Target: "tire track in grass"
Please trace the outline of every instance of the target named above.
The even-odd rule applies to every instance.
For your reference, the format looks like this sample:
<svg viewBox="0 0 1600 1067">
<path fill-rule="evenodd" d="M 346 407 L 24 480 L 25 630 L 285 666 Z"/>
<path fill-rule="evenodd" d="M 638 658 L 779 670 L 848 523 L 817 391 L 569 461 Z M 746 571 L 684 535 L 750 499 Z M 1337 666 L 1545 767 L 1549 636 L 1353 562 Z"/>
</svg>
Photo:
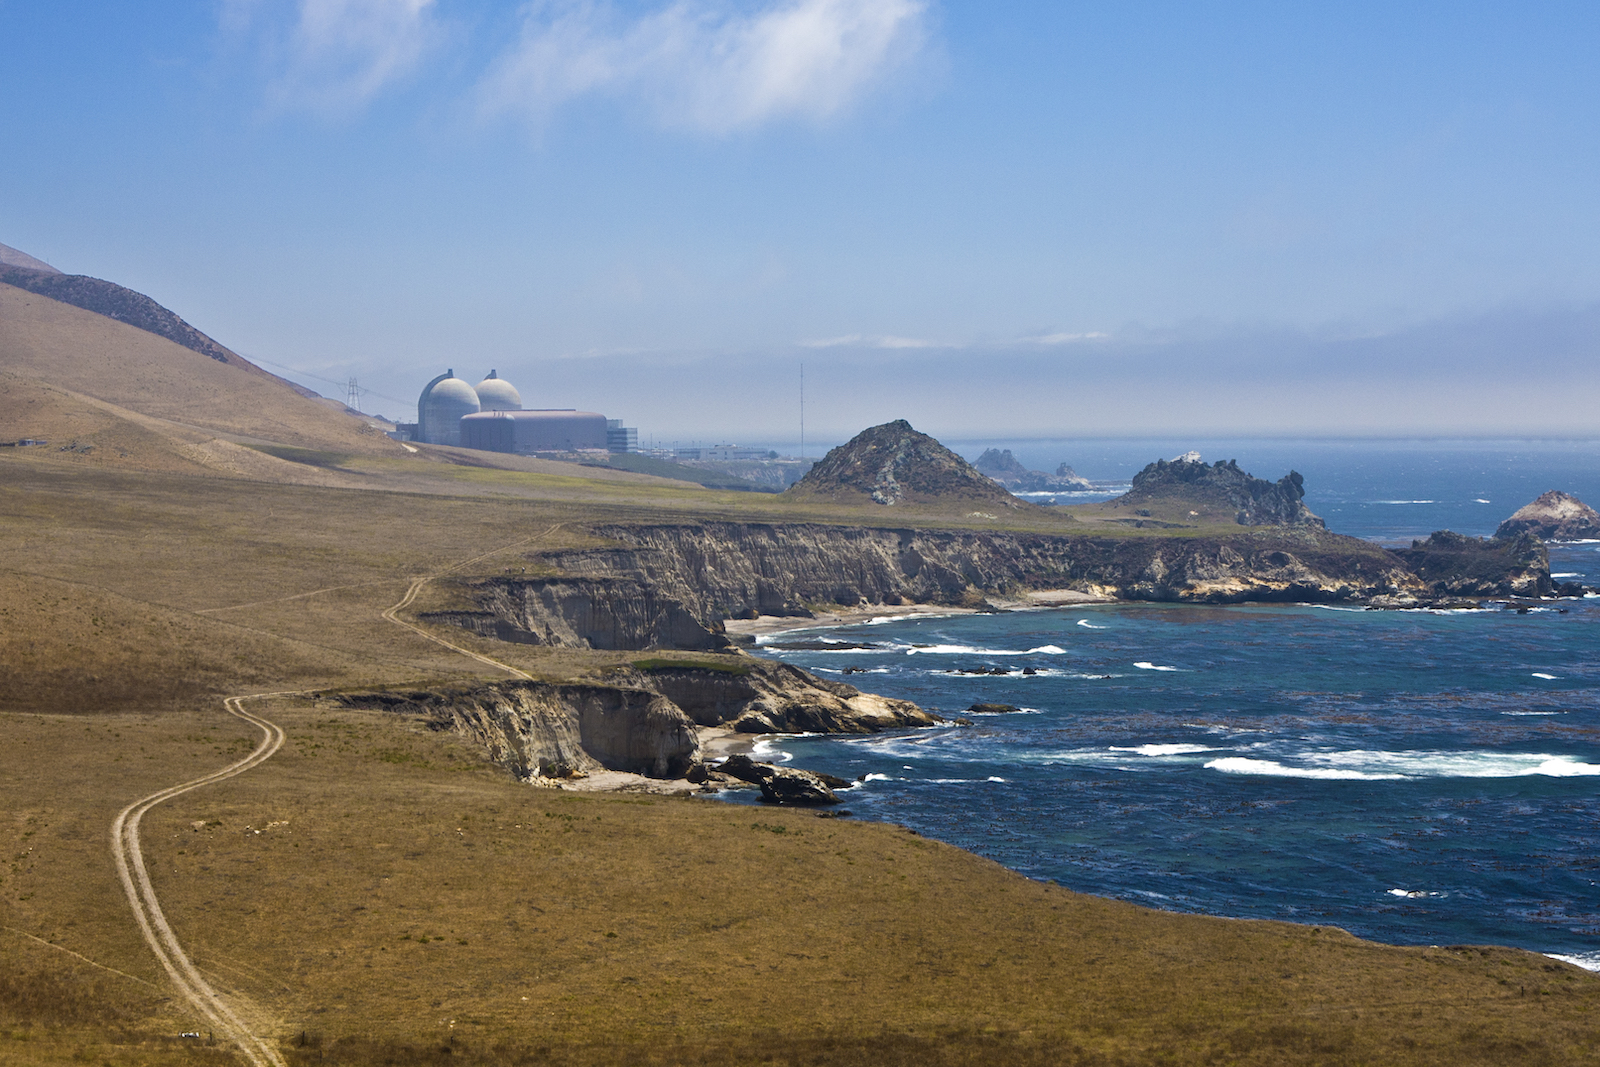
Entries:
<svg viewBox="0 0 1600 1067">
<path fill-rule="evenodd" d="M 271 758 L 285 742 L 284 730 L 270 721 L 245 710 L 242 702 L 266 697 L 296 695 L 293 691 L 229 697 L 223 702 L 229 713 L 261 729 L 262 738 L 250 755 L 217 771 L 148 795 L 121 809 L 112 826 L 112 848 L 119 878 L 145 940 L 182 996 L 220 1033 L 237 1047 L 253 1067 L 287 1067 L 278 1050 L 256 1034 L 199 971 L 176 938 L 162 910 L 143 859 L 138 833 L 143 816 L 159 804 L 191 791 L 242 774 Z M 397 612 L 410 605 L 433 575 L 414 579 L 402 599 L 381 614 L 383 618 L 446 648 L 524 680 L 532 680 L 532 675 L 450 642 L 398 617 Z M 445 573 L 553 533 L 562 523 L 542 533 L 453 565 Z"/>
<path fill-rule="evenodd" d="M 262 737 L 254 750 L 244 758 L 210 774 L 152 793 L 128 805 L 117 815 L 112 828 L 112 846 L 118 874 L 143 936 L 181 995 L 210 1023 L 213 1031 L 237 1046 L 252 1067 L 287 1067 L 276 1049 L 252 1032 L 235 1011 L 197 969 L 176 938 L 162 910 L 145 865 L 138 835 L 142 817 L 157 805 L 201 787 L 232 778 L 263 763 L 278 751 L 286 739 L 283 730 L 272 722 L 243 709 L 244 700 L 290 693 L 266 693 L 225 698 L 224 704 L 229 713 L 261 729 Z"/>
</svg>

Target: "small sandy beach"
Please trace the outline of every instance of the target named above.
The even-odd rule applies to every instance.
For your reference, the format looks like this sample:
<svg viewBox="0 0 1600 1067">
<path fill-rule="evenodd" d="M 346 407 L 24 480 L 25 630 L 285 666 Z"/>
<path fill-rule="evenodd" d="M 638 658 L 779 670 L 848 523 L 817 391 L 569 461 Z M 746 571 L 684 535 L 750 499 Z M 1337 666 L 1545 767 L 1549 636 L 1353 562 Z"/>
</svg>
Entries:
<svg viewBox="0 0 1600 1067">
<path fill-rule="evenodd" d="M 979 613 L 979 609 L 943 605 L 906 604 L 902 605 L 870 605 L 857 608 L 843 608 L 809 617 L 763 615 L 755 619 L 727 620 L 725 631 L 731 635 L 761 636 L 797 630 L 832 628 L 866 623 L 876 619 L 894 618 L 947 617 Z M 988 602 L 994 607 L 1007 611 L 1040 610 L 1079 604 L 1116 603 L 1115 598 L 1074 590 L 1034 590 L 1019 597 L 991 597 Z"/>
</svg>

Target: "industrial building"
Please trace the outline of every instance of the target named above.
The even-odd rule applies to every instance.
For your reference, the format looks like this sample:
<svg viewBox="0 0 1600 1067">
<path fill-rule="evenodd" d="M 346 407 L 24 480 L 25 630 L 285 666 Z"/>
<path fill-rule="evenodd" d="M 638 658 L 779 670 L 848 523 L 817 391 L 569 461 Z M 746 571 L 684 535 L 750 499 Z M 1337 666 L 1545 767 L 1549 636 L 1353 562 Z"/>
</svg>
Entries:
<svg viewBox="0 0 1600 1067">
<path fill-rule="evenodd" d="M 427 443 L 519 454 L 597 450 L 637 452 L 638 431 L 598 413 L 566 409 L 523 409 L 519 391 L 493 370 L 476 387 L 454 376 L 453 368 L 429 382 L 418 399 L 418 421 L 411 433 L 411 439 Z"/>
</svg>

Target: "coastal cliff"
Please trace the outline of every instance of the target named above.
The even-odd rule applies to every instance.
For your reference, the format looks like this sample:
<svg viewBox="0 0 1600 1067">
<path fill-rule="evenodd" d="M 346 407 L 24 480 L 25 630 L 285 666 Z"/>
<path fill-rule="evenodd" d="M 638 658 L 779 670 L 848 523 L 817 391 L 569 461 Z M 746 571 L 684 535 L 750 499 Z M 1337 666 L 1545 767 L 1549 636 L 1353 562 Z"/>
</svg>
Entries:
<svg viewBox="0 0 1600 1067">
<path fill-rule="evenodd" d="M 623 771 L 655 778 L 681 778 L 702 756 L 697 727 L 721 727 L 738 734 L 799 733 L 871 734 L 888 729 L 935 725 L 942 720 L 907 701 L 866 694 L 847 684 L 827 681 L 795 667 L 740 655 L 717 667 L 669 663 L 611 670 L 597 682 L 570 684 L 512 681 L 433 689 L 353 692 L 336 697 L 342 706 L 386 711 L 417 718 L 430 730 L 451 732 L 475 743 L 520 780 L 559 778 L 602 770 Z"/>
</svg>

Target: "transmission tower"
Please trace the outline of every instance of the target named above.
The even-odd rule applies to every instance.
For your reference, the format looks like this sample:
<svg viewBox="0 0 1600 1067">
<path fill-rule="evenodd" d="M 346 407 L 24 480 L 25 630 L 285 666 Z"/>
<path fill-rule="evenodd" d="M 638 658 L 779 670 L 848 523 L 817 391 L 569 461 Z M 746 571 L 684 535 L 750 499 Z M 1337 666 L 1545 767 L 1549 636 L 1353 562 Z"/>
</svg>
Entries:
<svg viewBox="0 0 1600 1067">
<path fill-rule="evenodd" d="M 356 411 L 360 412 L 360 389 L 356 377 L 350 377 L 348 381 L 348 391 L 347 406 Z"/>
</svg>

